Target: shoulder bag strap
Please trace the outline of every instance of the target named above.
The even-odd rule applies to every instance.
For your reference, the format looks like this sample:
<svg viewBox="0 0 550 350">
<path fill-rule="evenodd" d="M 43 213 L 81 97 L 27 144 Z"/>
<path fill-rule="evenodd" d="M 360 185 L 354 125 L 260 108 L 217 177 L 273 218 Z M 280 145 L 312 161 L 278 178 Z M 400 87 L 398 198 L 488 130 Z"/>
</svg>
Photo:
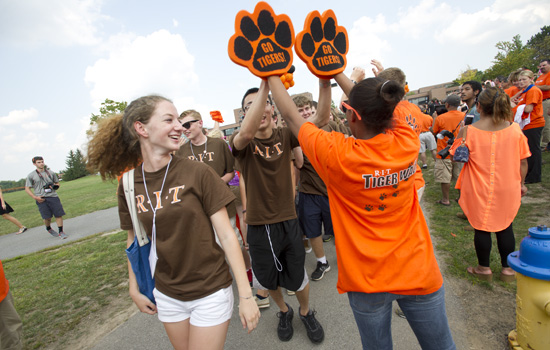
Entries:
<svg viewBox="0 0 550 350">
<path fill-rule="evenodd" d="M 134 169 L 133 169 L 123 174 L 123 185 L 126 199 L 127 203 L 130 213 L 134 230 L 134 233 L 138 240 L 139 245 L 142 246 L 150 242 L 149 241 L 142 224 L 139 220 L 137 216 L 137 209 L 135 201 L 134 180 Z"/>
</svg>

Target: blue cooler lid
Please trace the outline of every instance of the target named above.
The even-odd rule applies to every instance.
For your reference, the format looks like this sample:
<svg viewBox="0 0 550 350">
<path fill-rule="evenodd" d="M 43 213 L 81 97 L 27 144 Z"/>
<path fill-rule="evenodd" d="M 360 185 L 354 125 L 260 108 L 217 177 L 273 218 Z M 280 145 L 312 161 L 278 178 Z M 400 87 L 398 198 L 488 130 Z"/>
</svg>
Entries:
<svg viewBox="0 0 550 350">
<path fill-rule="evenodd" d="M 507 260 L 510 267 L 515 271 L 532 278 L 550 281 L 550 230 L 544 225 L 529 228 L 529 235 L 523 239 L 520 245 L 520 250 L 509 254 Z"/>
</svg>

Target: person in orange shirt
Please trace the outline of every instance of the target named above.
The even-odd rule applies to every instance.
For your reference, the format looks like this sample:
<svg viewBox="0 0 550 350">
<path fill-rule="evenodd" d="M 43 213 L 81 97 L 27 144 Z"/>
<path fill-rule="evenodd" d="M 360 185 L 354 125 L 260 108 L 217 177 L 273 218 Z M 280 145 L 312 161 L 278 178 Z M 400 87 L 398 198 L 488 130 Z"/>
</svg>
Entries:
<svg viewBox="0 0 550 350">
<path fill-rule="evenodd" d="M 550 59 L 543 59 L 540 63 L 540 70 L 542 74 L 536 79 L 535 84 L 542 92 L 542 96 L 543 100 L 542 104 L 543 108 L 543 114 L 545 121 L 545 125 L 542 132 L 542 140 L 541 147 L 545 148 L 546 151 L 550 151 Z"/>
<path fill-rule="evenodd" d="M 502 268 L 500 279 L 508 283 L 514 279 L 514 271 L 507 265 L 507 256 L 515 250 L 515 240 L 512 224 L 521 204 L 521 196 L 527 192 L 524 182 L 527 171 L 527 158 L 530 154 L 527 140 L 517 123 L 512 123 L 512 116 L 510 112 L 510 100 L 508 95 L 494 88 L 486 88 L 479 96 L 477 107 L 481 117 L 479 121 L 461 130 L 450 151 L 452 155 L 463 139 L 470 152 L 470 157 L 459 177 L 456 186 L 462 193 L 459 203 L 475 231 L 474 242 L 478 263 L 477 267 L 468 267 L 467 272 L 489 282 L 493 278 L 490 266 L 491 232 L 496 233 Z"/>
<path fill-rule="evenodd" d="M 508 82 L 510 83 L 510 87 L 504 90 L 507 95 L 511 98 L 515 96 L 520 91 L 518 77 L 521 70 L 517 70 L 512 72 L 511 72 L 508 78 Z"/>
<path fill-rule="evenodd" d="M 543 98 L 541 90 L 534 85 L 534 75 L 532 71 L 528 70 L 524 70 L 519 73 L 518 79 L 521 90 L 521 94 L 517 97 L 512 99 L 512 107 L 525 105 L 522 119 L 530 118 L 530 122 L 523 127 L 523 132 L 527 138 L 531 155 L 527 160 L 528 164 L 528 169 L 525 181 L 526 184 L 538 183 L 541 181 L 542 159 L 540 144 L 542 130 L 545 125 L 542 106 Z"/>
<path fill-rule="evenodd" d="M 4 349 L 17 350 L 22 349 L 21 332 L 22 334 L 22 322 L 14 306 L 13 296 L 10 291 L 8 281 L 5 276 L 4 269 L 0 260 L 0 349 Z"/>
<path fill-rule="evenodd" d="M 452 133 L 453 137 L 457 136 L 464 118 L 464 113 L 457 110 L 461 100 L 457 95 L 452 94 L 448 96 L 444 102 L 448 112 L 440 115 L 436 117 L 433 128 L 434 135 L 437 135 L 437 157 L 435 161 L 434 181 L 441 184 L 442 197 L 437 203 L 446 206 L 450 205 L 449 195 L 451 183 L 457 179 L 464 163 L 454 162 L 448 154 L 443 156 L 443 150 L 447 147 L 450 134 L 444 135 L 443 130 Z"/>
<path fill-rule="evenodd" d="M 445 313 L 443 280 L 435 258 L 428 228 L 419 203 L 414 181 L 418 151 L 420 143 L 416 134 L 407 123 L 393 116 L 394 109 L 404 96 L 404 90 L 397 82 L 380 78 L 368 78 L 355 85 L 341 72 L 334 77 L 350 100 L 342 103 L 353 137 L 346 138 L 342 133 L 323 131 L 301 117 L 278 76 L 268 77 L 268 83 L 282 116 L 293 133 L 298 136 L 303 151 L 326 184 L 334 228 L 339 273 L 337 287 L 339 293 L 347 293 L 360 333 L 364 349 L 388 349 L 392 347 L 391 330 L 392 303 L 397 300 L 423 349 L 455 349 Z"/>
<path fill-rule="evenodd" d="M 435 163 L 437 157 L 436 154 L 437 144 L 433 134 L 430 130 L 433 124 L 433 117 L 423 113 L 417 116 L 420 120 L 418 124 L 420 128 L 420 140 L 421 144 L 419 154 L 419 160 L 423 163 L 422 168 L 427 170 L 426 151 L 430 151 Z"/>
</svg>

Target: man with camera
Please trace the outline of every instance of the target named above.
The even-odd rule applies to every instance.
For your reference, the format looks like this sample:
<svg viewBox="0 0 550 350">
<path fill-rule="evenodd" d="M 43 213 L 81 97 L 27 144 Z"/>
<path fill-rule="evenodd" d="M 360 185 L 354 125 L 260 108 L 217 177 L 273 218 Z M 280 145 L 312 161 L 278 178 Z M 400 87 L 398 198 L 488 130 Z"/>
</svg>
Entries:
<svg viewBox="0 0 550 350">
<path fill-rule="evenodd" d="M 452 157 L 448 152 L 460 130 L 461 125 L 464 118 L 464 112 L 457 110 L 461 102 L 461 98 L 454 94 L 447 96 L 444 102 L 447 112 L 437 116 L 434 123 L 433 132 L 437 139 L 437 157 L 435 163 L 435 167 L 434 176 L 435 182 L 441 183 L 442 197 L 437 203 L 446 206 L 450 205 L 449 195 L 450 189 L 450 183 L 458 178 L 463 165 L 463 163 L 459 163 L 452 161 Z"/>
<path fill-rule="evenodd" d="M 32 172 L 27 176 L 25 190 L 29 196 L 35 200 L 47 230 L 53 237 L 58 237 L 66 240 L 67 236 L 63 231 L 63 217 L 65 214 L 64 210 L 56 191 L 59 187 L 59 180 L 56 174 L 48 171 L 41 156 L 37 156 L 32 159 L 33 163 L 36 167 L 36 170 Z M 54 215 L 59 232 L 54 231 L 51 227 L 51 219 Z"/>
</svg>

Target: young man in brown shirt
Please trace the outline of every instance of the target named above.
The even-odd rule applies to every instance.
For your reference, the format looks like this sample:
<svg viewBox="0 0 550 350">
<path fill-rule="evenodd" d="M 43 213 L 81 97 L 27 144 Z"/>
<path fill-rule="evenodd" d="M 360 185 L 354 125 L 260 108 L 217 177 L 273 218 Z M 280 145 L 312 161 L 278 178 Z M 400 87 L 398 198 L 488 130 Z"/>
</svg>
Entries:
<svg viewBox="0 0 550 350">
<path fill-rule="evenodd" d="M 292 186 L 291 163 L 292 151 L 299 147 L 299 143 L 288 128 L 274 128 L 271 122 L 274 111 L 274 107 L 268 95 L 270 90 L 264 80 L 258 89 L 254 88 L 247 91 L 242 101 L 242 106 L 245 116 L 240 131 L 232 135 L 230 142 L 233 154 L 239 163 L 245 181 L 247 206 L 245 218 L 248 225 L 248 241 L 254 277 L 261 286 L 270 291 L 270 295 L 280 309 L 279 313 L 278 338 L 283 341 L 289 341 L 293 335 L 292 319 L 295 312 L 284 300 L 280 287 L 295 291 L 300 305 L 299 314 L 305 326 L 310 340 L 315 343 L 321 343 L 324 338 L 324 330 L 315 317 L 315 312 L 309 309 L 309 281 L 304 267 L 305 253 L 294 204 L 294 190 Z M 297 161 L 301 164 L 301 151 Z"/>
</svg>

